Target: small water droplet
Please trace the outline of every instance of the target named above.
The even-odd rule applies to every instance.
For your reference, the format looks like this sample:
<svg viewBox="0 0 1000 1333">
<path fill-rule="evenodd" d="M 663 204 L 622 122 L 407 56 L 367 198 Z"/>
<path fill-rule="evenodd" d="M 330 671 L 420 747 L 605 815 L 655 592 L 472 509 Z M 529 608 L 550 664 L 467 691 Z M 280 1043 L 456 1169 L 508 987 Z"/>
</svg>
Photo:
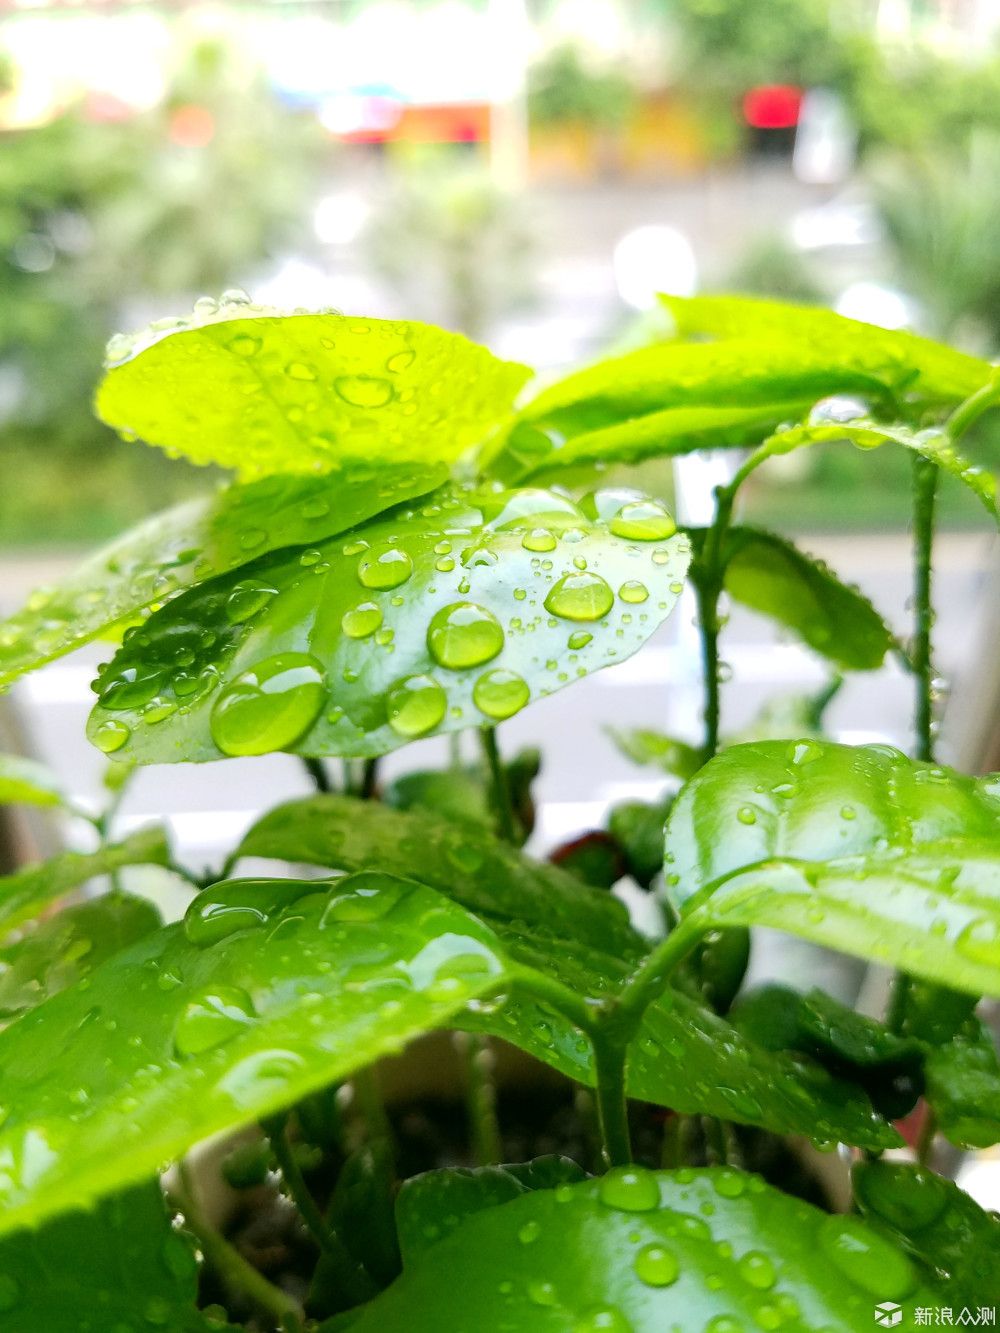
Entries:
<svg viewBox="0 0 1000 1333">
<path fill-rule="evenodd" d="M 545 552 L 554 550 L 557 544 L 556 539 L 549 530 L 542 528 L 536 528 L 526 533 L 522 539 L 522 547 L 533 552 Z"/>
<path fill-rule="evenodd" d="M 530 697 L 530 689 L 526 682 L 515 673 L 504 670 L 495 670 L 486 673 L 477 680 L 473 689 L 473 700 L 477 708 L 491 719 L 502 720 L 511 716 L 527 704 Z"/>
<path fill-rule="evenodd" d="M 660 1203 L 660 1191 L 656 1176 L 649 1170 L 640 1166 L 623 1166 L 613 1168 L 600 1178 L 598 1189 L 599 1197 L 604 1204 L 619 1211 L 642 1212 L 658 1208 Z"/>
<path fill-rule="evenodd" d="M 777 1280 L 777 1275 L 773 1264 L 766 1254 L 755 1251 L 749 1251 L 739 1259 L 738 1268 L 741 1275 L 748 1284 L 760 1290 L 770 1290 L 775 1284 Z"/>
<path fill-rule="evenodd" d="M 350 405 L 368 409 L 377 409 L 389 403 L 394 395 L 393 386 L 384 378 L 365 375 L 340 376 L 334 380 L 334 388 L 341 398 Z"/>
<path fill-rule="evenodd" d="M 544 1307 L 551 1307 L 558 1304 L 558 1297 L 554 1284 L 544 1280 L 533 1280 L 528 1283 L 527 1290 L 528 1298 L 533 1304 Z"/>
<path fill-rule="evenodd" d="M 321 664 L 313 657 L 300 653 L 282 653 L 266 659 L 240 674 L 220 695 L 213 706 L 210 719 L 210 731 L 216 746 L 225 754 L 233 756 L 258 755 L 286 748 L 300 739 L 314 724 L 327 699 Z"/>
<path fill-rule="evenodd" d="M 291 378 L 302 381 L 315 381 L 317 378 L 317 373 L 315 367 L 307 363 L 301 362 L 292 362 L 286 366 L 285 371 L 286 375 Z"/>
<path fill-rule="evenodd" d="M 370 588 L 383 590 L 396 588 L 408 580 L 412 572 L 413 567 L 411 558 L 406 552 L 391 546 L 372 547 L 363 554 L 358 566 L 358 578 L 363 585 Z"/>
<path fill-rule="evenodd" d="M 634 604 L 644 602 L 648 597 L 648 589 L 640 582 L 636 580 L 630 580 L 623 583 L 619 589 L 619 597 L 625 602 Z"/>
<path fill-rule="evenodd" d="M 381 626 L 383 619 L 383 614 L 381 609 L 375 602 L 367 601 L 344 613 L 341 624 L 345 634 L 354 639 L 361 639 L 372 635 Z"/>
<path fill-rule="evenodd" d="M 737 818 L 743 825 L 752 825 L 756 823 L 756 810 L 751 806 L 747 805 L 739 808 L 737 812 Z"/>
<path fill-rule="evenodd" d="M 573 1333 L 633 1333 L 633 1327 L 626 1317 L 617 1308 L 609 1306 L 598 1306 L 585 1311 L 580 1320 L 573 1326 Z"/>
<path fill-rule="evenodd" d="M 254 1021 L 255 1015 L 251 998 L 243 989 L 219 985 L 204 989 L 193 996 L 179 1017 L 174 1034 L 174 1046 L 179 1056 L 190 1056 L 215 1047 L 231 1039 L 247 1029 Z"/>
<path fill-rule="evenodd" d="M 655 501 L 642 499 L 624 505 L 610 521 L 609 526 L 611 533 L 627 540 L 647 541 L 662 540 L 671 536 L 676 532 L 676 524 L 664 507 Z"/>
<path fill-rule="evenodd" d="M 662 1245 L 653 1243 L 646 1245 L 637 1253 L 634 1264 L 636 1274 L 644 1284 L 655 1287 L 664 1287 L 673 1284 L 679 1276 L 680 1266 L 677 1258 L 673 1251 Z"/>
<path fill-rule="evenodd" d="M 551 614 L 574 621 L 595 621 L 607 614 L 614 604 L 614 593 L 602 577 L 590 572 L 578 572 L 565 575 L 553 586 L 544 602 L 544 606 Z"/>
<path fill-rule="evenodd" d="M 225 612 L 227 620 L 233 625 L 246 621 L 266 606 L 278 590 L 260 579 L 249 578 L 242 580 L 235 585 L 226 602 Z"/>
<path fill-rule="evenodd" d="M 399 735 L 410 738 L 422 735 L 439 725 L 444 716 L 447 705 L 447 696 L 440 684 L 428 675 L 416 675 L 400 681 L 387 692 L 387 722 Z"/>
<path fill-rule="evenodd" d="M 536 1220 L 531 1220 L 523 1225 L 518 1232 L 518 1239 L 523 1244 L 530 1244 L 537 1240 L 541 1234 L 541 1224 Z"/>
<path fill-rule="evenodd" d="M 413 363 L 417 353 L 411 349 L 405 349 L 396 353 L 389 357 L 386 363 L 386 369 L 391 373 L 399 373 L 409 368 Z"/>
<path fill-rule="evenodd" d="M 261 340 L 248 334 L 238 334 L 228 342 L 229 349 L 238 355 L 248 357 L 255 355 L 261 345 Z"/>
<path fill-rule="evenodd" d="M 113 753 L 122 748 L 129 739 L 131 734 L 130 730 L 125 724 L 115 720 L 109 720 L 99 725 L 94 734 L 93 740 L 98 749 L 107 754 Z"/>
<path fill-rule="evenodd" d="M 491 612 L 473 603 L 459 602 L 440 608 L 431 620 L 427 636 L 428 648 L 432 656 L 440 665 L 452 670 L 459 670 L 483 664 L 498 655 L 504 647 L 503 629 Z"/>
</svg>

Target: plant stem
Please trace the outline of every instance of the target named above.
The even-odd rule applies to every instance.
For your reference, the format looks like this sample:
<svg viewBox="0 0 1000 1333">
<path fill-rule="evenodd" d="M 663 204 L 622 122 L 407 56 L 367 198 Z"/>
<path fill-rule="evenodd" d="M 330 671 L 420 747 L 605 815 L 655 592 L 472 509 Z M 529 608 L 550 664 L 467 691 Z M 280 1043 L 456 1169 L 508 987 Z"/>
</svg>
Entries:
<svg viewBox="0 0 1000 1333">
<path fill-rule="evenodd" d="M 306 1184 L 294 1152 L 285 1132 L 285 1117 L 279 1116 L 262 1122 L 292 1201 L 323 1254 L 334 1260 L 340 1285 L 352 1304 L 359 1304 L 371 1298 L 377 1288 L 364 1268 L 350 1253 L 339 1237 L 328 1225 Z"/>
<path fill-rule="evenodd" d="M 383 1140 L 391 1146 L 393 1145 L 393 1134 L 379 1086 L 375 1066 L 367 1066 L 355 1072 L 352 1076 L 351 1081 L 360 1114 L 365 1124 L 370 1138 Z"/>
<path fill-rule="evenodd" d="M 594 1055 L 596 1096 L 603 1155 L 609 1167 L 629 1163 L 632 1157 L 626 1098 L 626 1071 L 628 1036 L 605 1023 L 600 1023 L 589 1033 Z"/>
<path fill-rule="evenodd" d="M 897 1035 L 901 1033 L 906 1016 L 907 1003 L 910 989 L 910 978 L 908 974 L 902 971 L 897 971 L 894 975 L 891 987 L 888 1007 L 885 1019 L 885 1024 L 891 1032 Z"/>
<path fill-rule="evenodd" d="M 916 683 L 916 702 L 914 723 L 917 759 L 933 761 L 932 655 L 931 634 L 933 619 L 931 593 L 935 500 L 939 466 L 917 454 L 913 461 L 914 620 L 911 656 Z"/>
<path fill-rule="evenodd" d="M 377 782 L 378 758 L 370 758 L 365 760 L 360 787 L 359 796 L 361 800 L 370 800 L 374 798 Z"/>
<path fill-rule="evenodd" d="M 694 915 L 682 920 L 646 957 L 628 979 L 622 994 L 613 1001 L 619 1012 L 635 1033 L 647 1008 L 663 994 L 672 973 L 710 926 Z"/>
<path fill-rule="evenodd" d="M 173 1201 L 183 1214 L 187 1225 L 196 1238 L 207 1261 L 228 1284 L 243 1291 L 262 1311 L 266 1311 L 279 1327 L 291 1320 L 299 1327 L 304 1316 L 301 1305 L 291 1296 L 270 1282 L 212 1227 L 196 1202 L 188 1167 L 182 1160 L 177 1167 L 178 1184 L 171 1188 Z"/>
<path fill-rule="evenodd" d="M 946 424 L 946 430 L 952 441 L 956 441 L 979 417 L 984 411 L 1000 402 L 1000 372 L 995 371 L 986 385 L 961 404 L 954 412 Z"/>
<path fill-rule="evenodd" d="M 481 742 L 491 776 L 492 799 L 500 836 L 506 841 L 512 842 L 516 841 L 515 821 L 507 776 L 500 757 L 496 737 L 496 728 L 487 727 L 480 730 Z"/>
<path fill-rule="evenodd" d="M 502 1162 L 503 1158 L 502 1143 L 496 1109 L 496 1091 L 493 1076 L 493 1053 L 486 1037 L 479 1034 L 456 1032 L 454 1038 L 464 1061 L 466 1080 L 466 1095 L 470 1136 L 474 1159 L 479 1166 Z"/>
<path fill-rule="evenodd" d="M 916 1148 L 918 1164 L 922 1166 L 927 1166 L 931 1156 L 937 1131 L 937 1118 L 932 1107 L 927 1105 Z"/>
<path fill-rule="evenodd" d="M 332 789 L 328 774 L 322 760 L 312 757 L 302 756 L 301 762 L 312 780 L 317 791 L 321 793 L 329 793 Z"/>
</svg>

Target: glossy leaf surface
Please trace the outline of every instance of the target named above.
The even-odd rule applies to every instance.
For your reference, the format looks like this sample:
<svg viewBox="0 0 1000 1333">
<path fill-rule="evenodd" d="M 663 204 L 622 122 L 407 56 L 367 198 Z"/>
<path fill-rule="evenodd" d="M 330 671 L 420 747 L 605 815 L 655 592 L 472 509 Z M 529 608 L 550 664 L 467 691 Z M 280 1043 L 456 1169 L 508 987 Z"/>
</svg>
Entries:
<svg viewBox="0 0 1000 1333">
<path fill-rule="evenodd" d="M 626 731 L 608 727 L 607 732 L 619 750 L 635 763 L 642 765 L 653 765 L 672 775 L 686 780 L 694 775 L 700 766 L 699 751 L 689 743 L 646 728 L 631 729 Z"/>
<path fill-rule="evenodd" d="M 973 1018 L 950 1042 L 934 1049 L 928 1055 L 926 1066 L 926 1096 L 937 1117 L 939 1127 L 950 1142 L 964 1149 L 984 1149 L 1000 1142 L 1000 1062 L 989 1028 Z"/>
<path fill-rule="evenodd" d="M 434 891 L 410 882 L 370 873 L 336 881 L 241 881 L 206 890 L 192 904 L 185 923 L 169 926 L 105 962 L 82 982 L 47 1001 L 0 1033 L 0 1072 L 6 1118 L 0 1130 L 0 1229 L 9 1231 L 139 1181 L 210 1133 L 252 1122 L 400 1046 L 415 1035 L 446 1022 L 471 998 L 496 989 L 506 967 L 495 936 L 487 926 Z"/>
<path fill-rule="evenodd" d="M 29 804 L 39 806 L 54 806 L 62 804 L 65 800 L 60 780 L 42 764 L 17 754 L 0 754 L 0 806 L 7 804 Z"/>
<path fill-rule="evenodd" d="M 154 826 L 140 830 L 120 843 L 110 845 L 93 853 L 63 853 L 45 862 L 30 865 L 8 876 L 0 877 L 0 928 L 7 931 L 36 912 L 42 906 L 98 876 L 110 874 L 125 867 L 142 864 L 169 865 L 169 851 L 162 828 Z"/>
<path fill-rule="evenodd" d="M 99 747 L 142 762 L 177 762 L 284 750 L 313 755 L 375 756 L 421 736 L 497 722 L 575 679 L 626 659 L 645 642 L 675 604 L 689 559 L 687 538 L 672 535 L 673 521 L 659 504 L 612 497 L 609 521 L 589 520 L 573 502 L 551 492 L 532 490 L 493 494 L 445 491 L 418 510 L 399 511 L 317 547 L 272 556 L 175 599 L 128 639 L 98 681 L 99 697 L 88 731 Z"/>
<path fill-rule="evenodd" d="M 127 1328 L 167 1328 L 172 1333 L 207 1333 L 211 1327 L 222 1332 L 220 1324 L 210 1325 L 196 1309 L 198 1267 L 192 1243 L 173 1228 L 158 1184 L 150 1181 L 99 1202 L 93 1211 L 73 1212 L 49 1221 L 43 1228 L 6 1235 L 0 1245 L 0 1323 L 5 1333 L 116 1333 Z"/>
<path fill-rule="evenodd" d="M 863 1216 L 925 1267 L 940 1274 L 944 1294 L 959 1309 L 971 1306 L 979 1316 L 979 1307 L 993 1305 L 1000 1287 L 1000 1218 L 983 1210 L 967 1193 L 952 1182 L 921 1167 L 909 1164 L 874 1161 L 855 1164 L 852 1175 L 855 1197 Z"/>
<path fill-rule="evenodd" d="M 844 670 L 872 670 L 880 667 L 893 641 L 891 633 L 868 599 L 858 589 L 844 585 L 824 563 L 811 557 L 777 535 L 750 528 L 733 528 L 728 534 L 723 556 L 725 562 L 724 587 L 733 599 L 789 628 L 809 646 Z"/>
<path fill-rule="evenodd" d="M 427 811 L 399 812 L 379 804 L 331 794 L 320 794 L 281 805 L 264 815 L 246 834 L 238 850 L 239 857 L 269 858 L 349 871 L 369 868 L 400 876 L 412 875 L 473 912 L 527 921 L 628 959 L 638 956 L 644 945 L 629 925 L 626 908 L 610 895 L 583 888 L 575 878 L 548 864 L 531 859 L 483 829 L 455 823 Z"/>
<path fill-rule="evenodd" d="M 913 1260 L 858 1218 L 830 1215 L 766 1186 L 760 1178 L 725 1169 L 652 1173 L 642 1168 L 619 1168 L 598 1180 L 533 1192 L 495 1208 L 474 1213 L 405 1269 L 401 1279 L 366 1308 L 351 1328 L 360 1333 L 406 1328 L 407 1333 L 439 1333 L 443 1329 L 467 1329 L 482 1333 L 659 1333 L 672 1328 L 728 1333 L 737 1329 L 781 1327 L 792 1333 L 854 1333 L 870 1324 L 876 1301 L 897 1301 L 910 1321 L 917 1306 L 937 1308 L 940 1303 Z"/>
<path fill-rule="evenodd" d="M 943 430 L 937 428 L 915 431 L 900 425 L 887 426 L 864 419 L 839 423 L 820 423 L 794 427 L 771 436 L 765 446 L 769 454 L 782 455 L 798 448 L 824 442 L 850 442 L 862 449 L 872 449 L 891 442 L 899 444 L 934 463 L 972 490 L 995 520 L 999 518 L 996 503 L 996 480 L 991 473 L 972 463 L 959 453 Z"/>
<path fill-rule="evenodd" d="M 989 363 L 902 330 L 889 330 L 822 309 L 749 297 L 706 297 L 684 298 L 661 294 L 660 300 L 670 313 L 681 336 L 706 335 L 727 339 L 753 336 L 765 343 L 774 342 L 822 348 L 850 364 L 877 370 L 886 383 L 906 393 L 934 401 L 955 402 L 972 395 L 987 382 L 993 370 Z"/>
<path fill-rule="evenodd" d="M 279 474 L 246 484 L 233 484 L 204 499 L 190 501 L 150 517 L 90 557 L 58 586 L 36 589 L 23 609 L 0 625 L 0 685 L 140 616 L 146 609 L 216 575 L 226 573 L 270 551 L 327 539 L 375 516 L 390 507 L 430 491 L 445 479 L 445 468 L 431 464 L 385 464 L 376 470 L 369 462 L 354 462 L 321 477 Z"/>
<path fill-rule="evenodd" d="M 735 746 L 716 757 L 682 791 L 671 814 L 666 833 L 667 890 L 676 905 L 709 925 L 768 925 L 850 953 L 900 967 L 923 979 L 979 994 L 1000 995 L 1000 799 L 994 779 L 973 779 L 933 765 L 916 762 L 887 746 L 850 747 L 812 740 Z"/>
<path fill-rule="evenodd" d="M 98 899 L 67 907 L 25 934 L 16 943 L 0 946 L 0 1018 L 9 1019 L 41 1002 L 85 976 L 108 957 L 156 930 L 161 923 L 158 911 L 146 900 L 121 894 L 109 894 Z"/>
<path fill-rule="evenodd" d="M 420 323 L 348 318 L 334 313 L 285 315 L 261 308 L 229 305 L 192 327 L 150 333 L 111 348 L 110 369 L 97 395 L 98 414 L 110 425 L 198 462 L 237 468 L 244 479 L 276 472 L 323 473 L 348 460 L 450 463 L 501 423 L 530 373 L 525 366 L 501 361 L 461 336 Z"/>
</svg>

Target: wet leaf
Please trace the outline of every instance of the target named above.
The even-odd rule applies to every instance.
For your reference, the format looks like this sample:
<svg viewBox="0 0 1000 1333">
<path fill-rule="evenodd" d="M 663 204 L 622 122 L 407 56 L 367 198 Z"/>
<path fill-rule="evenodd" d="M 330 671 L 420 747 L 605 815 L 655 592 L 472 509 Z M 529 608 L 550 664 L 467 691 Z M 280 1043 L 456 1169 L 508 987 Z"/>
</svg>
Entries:
<svg viewBox="0 0 1000 1333">
<path fill-rule="evenodd" d="M 709 926 L 767 925 L 842 951 L 901 968 L 925 980 L 976 994 L 1000 995 L 1000 805 L 996 779 L 973 779 L 934 765 L 912 761 L 889 746 L 850 747 L 812 740 L 737 745 L 716 757 L 681 791 L 667 824 L 667 892 L 683 913 Z"/>
<path fill-rule="evenodd" d="M 219 574 L 226 574 L 270 551 L 327 539 L 375 516 L 390 507 L 430 491 L 445 479 L 445 468 L 431 464 L 384 464 L 376 470 L 370 462 L 354 462 L 321 477 L 278 474 L 245 485 L 233 484 L 203 499 L 189 501 L 147 519 L 91 556 L 59 585 L 35 590 L 22 610 L 0 625 L 0 684 L 137 619 L 150 607 Z M 245 588 L 243 601 L 267 600 L 266 581 Z"/>
<path fill-rule="evenodd" d="M 117 893 L 68 907 L 23 934 L 17 942 L 0 947 L 0 1018 L 11 1018 L 79 980 L 110 956 L 155 930 L 161 924 L 159 914 L 152 904 L 143 899 Z"/>
<path fill-rule="evenodd" d="M 552 1190 L 561 1185 L 574 1184 L 587 1179 L 587 1173 L 570 1158 L 550 1154 L 526 1163 L 432 1170 L 413 1177 L 404 1182 L 396 1204 L 396 1216 L 404 1264 L 408 1267 L 418 1262 L 426 1251 L 459 1228 L 467 1218 L 478 1212 L 497 1207 L 536 1190 Z"/>
<path fill-rule="evenodd" d="M 407 1333 L 437 1333 L 444 1328 L 476 1329 L 476 1333 L 599 1333 L 660 1333 L 673 1327 L 718 1333 L 780 1325 L 804 1332 L 854 1333 L 872 1323 L 875 1303 L 889 1300 L 902 1304 L 903 1318 L 912 1322 L 917 1306 L 938 1310 L 941 1301 L 916 1264 L 900 1248 L 856 1217 L 830 1215 L 767 1186 L 760 1178 L 727 1169 L 654 1173 L 641 1167 L 625 1167 L 598 1179 L 531 1193 L 469 1216 L 405 1268 L 402 1278 L 367 1307 L 351 1328 L 357 1333 L 406 1328 Z"/>
<path fill-rule="evenodd" d="M 221 1325 L 210 1325 L 196 1309 L 198 1264 L 191 1241 L 172 1227 L 158 1183 L 151 1181 L 100 1201 L 92 1211 L 72 1212 L 50 1221 L 42 1228 L 6 1236 L 0 1244 L 0 1308 L 4 1333 L 78 1333 L 87 1328 L 118 1333 L 141 1319 L 143 1328 L 168 1328 L 171 1333 L 205 1333 Z"/>
<path fill-rule="evenodd" d="M 680 592 L 688 558 L 686 537 L 670 536 L 674 522 L 659 503 L 610 496 L 608 519 L 590 519 L 563 495 L 536 490 L 494 494 L 447 490 L 417 510 L 398 511 L 326 543 L 269 557 L 176 598 L 127 639 L 97 683 L 99 698 L 88 733 L 101 748 L 141 762 L 179 762 L 283 750 L 312 755 L 375 756 L 425 735 L 496 723 L 566 684 L 633 654 L 668 615 Z M 245 604 L 242 589 L 256 579 L 275 591 L 254 608 Z"/>
<path fill-rule="evenodd" d="M 963 1149 L 984 1149 L 1000 1142 L 1000 1063 L 990 1030 L 974 1017 L 951 1041 L 932 1050 L 928 1056 L 926 1066 L 926 1098 L 936 1115 L 940 1129 L 950 1142 Z"/>
<path fill-rule="evenodd" d="M 329 1223 L 357 1261 L 380 1286 L 387 1286 L 400 1273 L 401 1263 L 394 1213 L 395 1173 L 392 1148 L 382 1139 L 363 1146 L 351 1154 L 340 1171 L 328 1211 Z"/>
<path fill-rule="evenodd" d="M 881 666 L 894 638 L 875 608 L 858 589 L 843 584 L 828 567 L 777 535 L 750 528 L 733 528 L 728 534 L 723 556 L 725 563 L 724 588 L 733 599 L 777 621 L 798 636 L 811 648 L 844 670 L 874 670 Z"/>
<path fill-rule="evenodd" d="M 962 1188 L 924 1168 L 910 1164 L 872 1161 L 855 1164 L 852 1175 L 855 1198 L 864 1217 L 920 1263 L 939 1276 L 943 1296 L 960 1309 L 992 1306 L 1000 1289 L 1000 1218 L 981 1209 Z"/>
<path fill-rule="evenodd" d="M 905 331 L 886 329 L 821 309 L 749 297 L 728 296 L 684 298 L 661 294 L 660 299 L 670 313 L 680 336 L 709 335 L 722 339 L 754 337 L 766 344 L 771 342 L 824 350 L 847 365 L 874 371 L 890 387 L 914 397 L 942 403 L 957 402 L 973 394 L 988 381 L 993 370 L 989 363 Z"/>
<path fill-rule="evenodd" d="M 462 336 L 420 323 L 348 318 L 331 312 L 287 315 L 261 307 L 228 305 L 206 318 L 189 321 L 189 328 L 142 334 L 111 347 L 110 368 L 97 396 L 98 413 L 109 425 L 198 462 L 237 468 L 245 480 L 277 472 L 324 473 L 349 460 L 448 464 L 492 432 L 510 411 L 514 397 L 530 375 L 526 367 L 497 359 Z"/>
<path fill-rule="evenodd" d="M 66 852 L 42 863 L 30 865 L 12 874 L 0 878 L 0 929 L 9 930 L 35 913 L 37 909 L 92 879 L 133 865 L 150 864 L 165 866 L 169 864 L 169 852 L 162 827 L 153 826 L 139 831 L 118 844 L 112 844 L 93 853 Z"/>
<path fill-rule="evenodd" d="M 246 834 L 238 850 L 238 857 L 268 858 L 349 871 L 371 868 L 395 875 L 413 875 L 471 911 L 544 925 L 559 933 L 628 958 L 637 957 L 644 947 L 640 938 L 629 925 L 626 908 L 613 897 L 583 887 L 576 879 L 554 866 L 534 860 L 487 832 L 466 824 L 458 824 L 427 811 L 397 812 L 377 803 L 324 793 L 284 804 L 265 814 Z"/>
<path fill-rule="evenodd" d="M 57 994 L 0 1033 L 0 1073 L 6 1116 L 0 1131 L 0 1230 L 11 1231 L 139 1181 L 211 1133 L 251 1123 L 399 1047 L 418 1034 L 445 1023 L 471 998 L 496 990 L 508 969 L 491 928 L 429 888 L 374 872 L 335 881 L 236 881 L 207 890 L 193 900 L 185 922 L 170 925 L 109 959 L 82 982 Z"/>
<path fill-rule="evenodd" d="M 637 764 L 656 766 L 666 773 L 687 780 L 697 772 L 701 762 L 698 750 L 686 742 L 646 728 L 624 730 L 608 727 L 607 732 L 620 752 Z"/>
<path fill-rule="evenodd" d="M 28 804 L 40 806 L 58 806 L 66 801 L 59 779 L 43 765 L 17 754 L 0 754 L 0 806 L 8 804 Z"/>
</svg>

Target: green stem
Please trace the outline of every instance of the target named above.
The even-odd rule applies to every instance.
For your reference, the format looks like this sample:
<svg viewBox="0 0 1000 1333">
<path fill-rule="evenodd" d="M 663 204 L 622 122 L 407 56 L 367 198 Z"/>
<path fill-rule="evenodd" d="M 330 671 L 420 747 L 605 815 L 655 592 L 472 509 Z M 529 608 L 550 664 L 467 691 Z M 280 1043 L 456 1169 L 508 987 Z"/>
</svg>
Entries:
<svg viewBox="0 0 1000 1333">
<path fill-rule="evenodd" d="M 507 775 L 501 760 L 497 744 L 495 727 L 487 727 L 480 730 L 481 742 L 490 772 L 493 806 L 497 819 L 499 834 L 506 842 L 516 842 L 515 820 Z"/>
<path fill-rule="evenodd" d="M 898 970 L 893 978 L 885 1021 L 886 1025 L 892 1033 L 897 1035 L 901 1033 L 906 1016 L 907 1005 L 911 982 L 908 974 Z"/>
<path fill-rule="evenodd" d="M 926 1108 L 925 1117 L 920 1132 L 916 1147 L 917 1159 L 920 1166 L 927 1166 L 929 1162 L 933 1149 L 937 1131 L 937 1118 L 933 1109 L 929 1104 Z"/>
<path fill-rule="evenodd" d="M 321 793 L 329 793 L 332 789 L 328 774 L 322 760 L 313 757 L 303 756 L 300 760 L 314 784 L 317 791 Z"/>
<path fill-rule="evenodd" d="M 594 1057 L 597 1108 L 604 1158 L 609 1167 L 626 1164 L 631 1161 L 632 1156 L 626 1097 L 626 1073 L 628 1036 L 615 1025 L 600 1023 L 591 1031 L 590 1036 Z"/>
<path fill-rule="evenodd" d="M 364 763 L 359 793 L 360 799 L 365 800 L 374 799 L 377 784 L 378 758 L 368 758 Z"/>
<path fill-rule="evenodd" d="M 613 1001 L 619 1012 L 632 1029 L 630 1036 L 638 1029 L 647 1008 L 662 995 L 674 970 L 711 926 L 695 915 L 683 919 L 648 955 L 628 979 L 622 994 Z"/>
<path fill-rule="evenodd" d="M 952 441 L 956 441 L 986 410 L 1000 402 L 1000 371 L 995 371 L 986 384 L 957 408 L 947 422 L 945 428 Z"/>
<path fill-rule="evenodd" d="M 487 1038 L 479 1034 L 454 1033 L 455 1040 L 464 1060 L 466 1080 L 466 1094 L 470 1136 L 474 1159 L 481 1166 L 498 1163 L 503 1160 L 502 1143 L 496 1109 L 496 1090 L 493 1075 L 494 1057 Z"/>
<path fill-rule="evenodd" d="M 285 1116 L 278 1116 L 262 1122 L 292 1201 L 323 1254 L 334 1261 L 339 1281 L 347 1298 L 354 1306 L 370 1299 L 377 1289 L 364 1267 L 352 1256 L 340 1239 L 327 1223 L 306 1184 L 292 1147 L 285 1132 Z"/>
<path fill-rule="evenodd" d="M 178 1183 L 171 1187 L 172 1200 L 183 1214 L 189 1229 L 195 1236 L 207 1261 L 229 1285 L 244 1292 L 258 1308 L 267 1312 L 279 1327 L 291 1322 L 298 1328 L 304 1316 L 303 1308 L 293 1297 L 271 1283 L 236 1250 L 209 1222 L 196 1202 L 189 1171 L 186 1162 L 180 1162 L 177 1167 Z"/>
<path fill-rule="evenodd" d="M 932 651 L 931 634 L 933 619 L 931 592 L 935 502 L 939 466 L 917 454 L 913 461 L 914 619 L 911 657 L 916 683 L 916 703 L 914 725 L 916 740 L 916 758 L 926 761 L 933 761 Z"/>
<path fill-rule="evenodd" d="M 383 1140 L 392 1147 L 394 1140 L 391 1125 L 385 1107 L 374 1066 L 368 1066 L 355 1072 L 351 1079 L 358 1108 L 370 1139 Z"/>
</svg>

